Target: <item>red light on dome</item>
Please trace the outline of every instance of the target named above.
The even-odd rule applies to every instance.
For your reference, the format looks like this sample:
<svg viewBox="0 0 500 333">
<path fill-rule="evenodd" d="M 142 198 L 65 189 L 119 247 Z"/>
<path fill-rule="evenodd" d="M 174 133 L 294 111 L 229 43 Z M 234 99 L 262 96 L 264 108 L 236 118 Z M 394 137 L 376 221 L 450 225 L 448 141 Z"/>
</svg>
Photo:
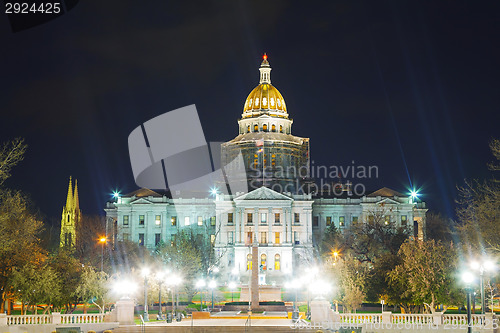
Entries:
<svg viewBox="0 0 500 333">
<path fill-rule="evenodd" d="M 264 53 L 263 58 L 265 60 L 267 60 L 268 57 L 266 53 Z"/>
</svg>

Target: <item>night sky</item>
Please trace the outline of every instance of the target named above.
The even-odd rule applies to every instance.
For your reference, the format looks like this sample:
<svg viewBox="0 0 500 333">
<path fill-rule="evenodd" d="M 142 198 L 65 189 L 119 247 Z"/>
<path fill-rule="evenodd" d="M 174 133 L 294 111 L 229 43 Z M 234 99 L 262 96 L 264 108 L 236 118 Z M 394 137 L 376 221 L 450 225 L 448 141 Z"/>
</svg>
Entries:
<svg viewBox="0 0 500 333">
<path fill-rule="evenodd" d="M 311 139 L 311 159 L 318 165 L 378 165 L 380 176 L 365 183 L 372 191 L 384 185 L 404 193 L 413 183 L 431 209 L 453 217 L 458 186 L 468 179 L 490 177 L 486 164 L 494 159 L 487 148 L 491 138 L 500 138 L 500 16 L 500 1 L 294 1 L 82 1 L 64 15 L 43 25 L 13 34 L 6 15 L 0 15 L 0 113 L 0 143 L 21 135 L 29 145 L 25 160 L 15 168 L 5 186 L 26 191 L 48 219 L 60 217 L 70 175 L 78 179 L 82 212 L 89 214 L 103 214 L 103 208 L 114 188 L 127 193 L 136 189 L 128 155 L 127 138 L 131 131 L 145 121 L 176 108 L 196 103 L 207 141 L 228 141 L 237 135 L 237 122 L 248 94 L 257 85 L 262 54 L 267 51 L 272 69 L 272 83 L 284 96 L 290 116 L 294 119 L 293 134 Z"/>
</svg>

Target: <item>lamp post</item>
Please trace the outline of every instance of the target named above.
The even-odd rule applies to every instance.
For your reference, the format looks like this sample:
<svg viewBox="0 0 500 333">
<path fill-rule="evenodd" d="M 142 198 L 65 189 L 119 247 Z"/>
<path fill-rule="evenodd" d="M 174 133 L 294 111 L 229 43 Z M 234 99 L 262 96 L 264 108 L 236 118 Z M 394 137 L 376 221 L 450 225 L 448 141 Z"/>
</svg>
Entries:
<svg viewBox="0 0 500 333">
<path fill-rule="evenodd" d="M 231 291 L 232 297 L 232 302 L 234 302 L 234 290 L 236 287 L 236 283 L 234 282 L 230 282 L 228 286 Z"/>
<path fill-rule="evenodd" d="M 204 292 L 203 288 L 204 288 L 206 284 L 204 280 L 203 279 L 199 279 L 196 284 L 196 287 L 202 291 L 200 292 L 201 302 L 200 300 L 201 305 L 200 310 L 203 311 L 203 292 Z"/>
<path fill-rule="evenodd" d="M 474 278 L 473 274 L 469 272 L 465 272 L 462 276 L 462 280 L 464 281 L 466 285 L 467 303 L 467 331 L 468 333 L 472 333 L 472 329 L 471 310 L 471 295 L 472 291 L 471 284 L 474 280 Z"/>
<path fill-rule="evenodd" d="M 156 273 L 156 277 L 158 281 L 159 289 L 159 305 L 158 316 L 158 320 L 162 320 L 163 319 L 162 308 L 162 302 L 161 295 L 163 279 L 165 274 L 165 272 L 161 271 Z"/>
<path fill-rule="evenodd" d="M 473 261 L 470 266 L 473 270 L 479 271 L 480 279 L 481 302 L 481 313 L 485 315 L 486 306 L 485 301 L 484 280 L 484 272 L 487 271 L 492 271 L 494 268 L 494 263 L 488 260 L 485 260 L 481 262 Z"/>
<path fill-rule="evenodd" d="M 104 248 L 104 244 L 105 244 L 107 240 L 106 237 L 101 237 L 99 240 L 99 241 L 101 244 L 101 273 L 103 270 L 103 264 Z"/>
<path fill-rule="evenodd" d="M 216 284 L 215 280 L 211 280 L 208 285 L 211 290 L 212 295 L 212 299 L 211 304 L 212 311 L 214 311 L 214 289 L 216 288 Z"/>
<path fill-rule="evenodd" d="M 149 268 L 146 268 L 146 267 L 142 269 L 142 274 L 144 278 L 144 305 L 143 320 L 145 321 L 149 321 L 148 310 L 147 290 L 148 286 L 148 276 L 150 272 Z"/>
</svg>

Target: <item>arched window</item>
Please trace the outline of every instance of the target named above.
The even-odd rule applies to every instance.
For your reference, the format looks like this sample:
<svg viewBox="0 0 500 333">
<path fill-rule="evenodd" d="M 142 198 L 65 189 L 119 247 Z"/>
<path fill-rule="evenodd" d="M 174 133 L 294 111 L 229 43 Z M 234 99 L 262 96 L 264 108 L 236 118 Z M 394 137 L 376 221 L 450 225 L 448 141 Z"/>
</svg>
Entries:
<svg viewBox="0 0 500 333">
<path fill-rule="evenodd" d="M 252 254 L 248 254 L 247 257 L 247 270 L 252 270 Z"/>
<path fill-rule="evenodd" d="M 250 125 L 248 125 L 247 128 L 247 133 L 250 133 Z"/>
<path fill-rule="evenodd" d="M 276 132 L 276 127 L 273 123 L 272 128 L 272 132 Z"/>
<path fill-rule="evenodd" d="M 264 124 L 263 127 L 263 131 L 267 132 L 268 127 L 267 124 Z"/>
<path fill-rule="evenodd" d="M 278 271 L 281 269 L 280 262 L 280 256 L 279 254 L 275 254 L 275 261 L 274 265 L 275 267 L 274 269 Z"/>
<path fill-rule="evenodd" d="M 283 133 L 283 128 L 281 124 L 280 127 L 280 133 Z"/>
<path fill-rule="evenodd" d="M 256 123 L 254 126 L 254 132 L 258 132 L 258 126 Z"/>
<path fill-rule="evenodd" d="M 260 268 L 263 270 L 267 270 L 267 258 L 266 254 L 262 254 L 261 257 L 261 261 Z"/>
</svg>

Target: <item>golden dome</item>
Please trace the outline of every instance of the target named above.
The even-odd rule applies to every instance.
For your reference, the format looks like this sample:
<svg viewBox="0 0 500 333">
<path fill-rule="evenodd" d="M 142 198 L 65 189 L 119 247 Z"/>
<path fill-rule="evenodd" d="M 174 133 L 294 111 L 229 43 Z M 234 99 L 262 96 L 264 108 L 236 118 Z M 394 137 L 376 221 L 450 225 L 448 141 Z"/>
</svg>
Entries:
<svg viewBox="0 0 500 333">
<path fill-rule="evenodd" d="M 270 74 L 271 68 L 267 60 L 267 55 L 264 55 L 262 64 L 259 69 L 260 71 L 260 84 L 250 92 L 244 105 L 243 118 L 251 117 L 255 115 L 254 113 L 259 113 L 263 112 L 268 113 L 273 116 L 288 118 L 288 116 L 285 102 L 281 93 L 270 83 Z"/>
</svg>

